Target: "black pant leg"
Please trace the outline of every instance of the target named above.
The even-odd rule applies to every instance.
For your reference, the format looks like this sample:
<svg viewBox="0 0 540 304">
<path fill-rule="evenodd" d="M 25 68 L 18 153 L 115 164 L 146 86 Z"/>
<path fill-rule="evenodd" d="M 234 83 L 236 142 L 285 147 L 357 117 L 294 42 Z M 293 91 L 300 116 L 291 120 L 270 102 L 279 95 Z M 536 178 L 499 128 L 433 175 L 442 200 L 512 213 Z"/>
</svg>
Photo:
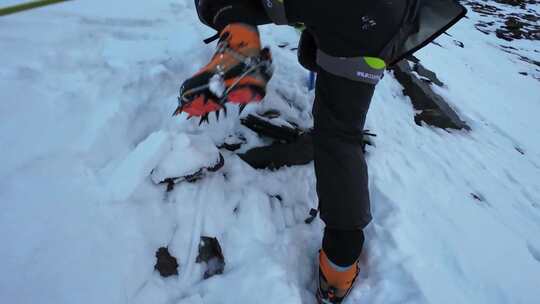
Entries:
<svg viewBox="0 0 540 304">
<path fill-rule="evenodd" d="M 364 242 L 364 235 L 362 230 L 339 230 L 326 227 L 324 231 L 324 235 L 322 243 L 322 247 L 328 258 L 336 265 L 342 267 L 346 267 L 352 265 L 357 261 L 362 249 Z"/>
<path fill-rule="evenodd" d="M 374 90 L 374 85 L 367 84 L 346 79 L 321 71 L 318 75 L 316 87 L 316 95 L 313 109 L 314 123 L 314 131 L 313 135 L 315 170 L 321 218 L 329 228 L 347 230 L 362 229 L 370 222 L 371 218 L 368 185 L 368 172 L 362 149 L 362 133 L 366 116 Z"/>
</svg>

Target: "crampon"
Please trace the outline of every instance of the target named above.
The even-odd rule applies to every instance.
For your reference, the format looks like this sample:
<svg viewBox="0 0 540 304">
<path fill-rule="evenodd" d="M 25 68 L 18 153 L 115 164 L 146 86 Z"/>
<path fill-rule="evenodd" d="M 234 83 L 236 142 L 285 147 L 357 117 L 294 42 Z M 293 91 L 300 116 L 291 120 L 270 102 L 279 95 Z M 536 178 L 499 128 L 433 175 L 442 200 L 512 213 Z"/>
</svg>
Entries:
<svg viewBox="0 0 540 304">
<path fill-rule="evenodd" d="M 241 24 L 231 24 L 221 32 L 217 50 L 209 64 L 196 74 L 184 82 L 180 90 L 180 94 L 178 98 L 178 106 L 172 116 L 184 113 L 188 114 L 188 119 L 195 117 L 200 117 L 199 125 L 203 122 L 209 122 L 209 114 L 214 112 L 218 120 L 221 110 L 227 115 L 225 103 L 238 104 L 240 113 L 247 104 L 260 101 L 264 98 L 266 91 L 266 84 L 272 76 L 272 62 L 270 50 L 266 48 L 261 50 L 258 32 L 256 28 Z"/>
</svg>

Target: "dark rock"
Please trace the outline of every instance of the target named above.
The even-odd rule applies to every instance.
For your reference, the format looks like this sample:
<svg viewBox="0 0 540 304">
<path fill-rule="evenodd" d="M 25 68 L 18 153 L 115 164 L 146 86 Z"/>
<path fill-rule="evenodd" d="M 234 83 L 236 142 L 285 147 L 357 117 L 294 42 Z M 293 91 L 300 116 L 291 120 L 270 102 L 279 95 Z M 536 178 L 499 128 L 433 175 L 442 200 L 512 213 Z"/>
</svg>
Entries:
<svg viewBox="0 0 540 304">
<path fill-rule="evenodd" d="M 485 201 L 484 197 L 480 194 L 474 193 L 470 193 L 471 196 L 476 200 L 480 202 L 484 202 Z"/>
<path fill-rule="evenodd" d="M 304 220 L 304 221 L 306 224 L 310 224 L 314 221 L 318 214 L 318 210 L 312 208 L 309 213 L 309 217 Z"/>
<path fill-rule="evenodd" d="M 510 17 L 506 20 L 505 25 L 505 26 L 508 30 L 512 31 L 516 31 L 521 29 L 526 24 L 524 23 L 519 21 L 517 18 L 514 17 Z"/>
<path fill-rule="evenodd" d="M 416 57 L 413 55 L 409 55 L 406 59 L 411 62 L 416 63 L 420 63 L 420 60 Z"/>
<path fill-rule="evenodd" d="M 532 22 L 536 22 L 540 21 L 540 17 L 536 15 L 530 14 L 524 14 L 526 15 L 522 15 L 521 17 L 526 20 Z"/>
<path fill-rule="evenodd" d="M 506 49 L 515 50 L 519 50 L 517 48 L 510 46 L 501 45 L 502 48 Z"/>
<path fill-rule="evenodd" d="M 419 74 L 419 75 L 428 79 L 433 83 L 437 85 L 438 86 L 443 87 L 444 83 L 438 79 L 437 75 L 432 71 L 426 68 L 421 64 L 418 62 L 413 66 L 413 70 Z"/>
<path fill-rule="evenodd" d="M 277 195 L 270 196 L 273 198 L 277 198 L 276 199 L 281 202 L 283 201 L 283 199 L 281 195 L 277 194 Z"/>
<path fill-rule="evenodd" d="M 467 1 L 466 4 L 474 11 L 481 14 L 492 15 L 500 11 L 500 9 L 494 6 L 490 5 L 477 3 L 478 2 Z"/>
<path fill-rule="evenodd" d="M 404 94 L 410 97 L 414 108 L 421 111 L 420 113 L 415 116 L 414 121 L 419 125 L 424 122 L 430 125 L 446 129 L 461 129 L 470 130 L 470 127 L 463 121 L 459 117 L 446 102 L 443 98 L 434 92 L 429 84 L 427 84 L 416 76 L 406 60 L 402 60 L 392 68 L 395 77 L 404 88 Z"/>
<path fill-rule="evenodd" d="M 524 56 L 520 56 L 520 60 L 521 60 L 530 64 L 536 65 L 536 66 L 540 67 L 540 61 L 537 61 Z"/>
<path fill-rule="evenodd" d="M 523 7 L 527 5 L 525 4 L 531 3 L 535 3 L 534 1 L 528 0 L 530 1 L 524 0 L 493 0 L 496 2 L 502 4 L 506 4 L 512 6 L 516 6 Z"/>
<path fill-rule="evenodd" d="M 177 259 L 170 254 L 167 247 L 162 247 L 158 249 L 155 255 L 157 259 L 156 263 L 154 267 L 160 274 L 163 277 L 168 277 L 174 275 L 178 275 L 178 266 Z"/>
<path fill-rule="evenodd" d="M 515 146 L 517 147 L 514 147 L 516 151 L 520 153 L 521 155 L 525 155 L 525 153 L 522 148 Z"/>
<path fill-rule="evenodd" d="M 484 29 L 480 28 L 479 27 L 478 23 L 476 26 L 475 24 L 476 29 L 483 33 L 484 34 L 489 35 L 490 33 L 490 32 Z"/>
<path fill-rule="evenodd" d="M 479 13 L 484 17 L 492 19 L 495 17 L 496 22 L 492 21 L 488 22 L 481 20 L 474 27 L 485 34 L 493 33 L 499 38 L 508 41 L 512 41 L 517 39 L 540 40 L 540 27 L 538 23 L 540 16 L 538 12 L 532 9 L 526 8 L 530 4 L 538 4 L 538 1 L 531 0 L 527 1 L 523 0 L 496 0 L 499 4 L 510 5 L 516 8 L 505 10 L 490 5 L 479 3 L 476 1 L 464 1 L 472 10 Z"/>
<path fill-rule="evenodd" d="M 512 51 L 514 50 L 518 51 L 518 49 L 512 47 L 506 46 L 501 46 L 501 48 L 504 52 L 517 56 L 521 61 L 540 67 L 540 61 L 537 61 L 529 58 L 525 56 L 521 55 L 517 52 Z"/>
<path fill-rule="evenodd" d="M 225 261 L 219 241 L 215 238 L 211 237 L 201 236 L 199 247 L 199 253 L 196 259 L 196 263 L 206 263 L 207 268 L 204 274 L 204 279 L 207 279 L 215 275 L 223 273 L 225 265 Z"/>
<path fill-rule="evenodd" d="M 453 40 L 454 44 L 459 47 L 462 48 L 464 48 L 464 43 L 460 41 L 456 40 Z"/>
<path fill-rule="evenodd" d="M 502 29 L 497 29 L 495 32 L 497 37 L 504 40 L 509 41 L 511 41 L 515 39 L 511 37 L 510 37 L 507 32 Z"/>
<path fill-rule="evenodd" d="M 415 115 L 414 120 L 418 126 L 422 126 L 422 121 L 429 125 L 444 129 L 458 129 L 453 122 L 446 117 L 439 109 L 426 109 Z"/>
</svg>

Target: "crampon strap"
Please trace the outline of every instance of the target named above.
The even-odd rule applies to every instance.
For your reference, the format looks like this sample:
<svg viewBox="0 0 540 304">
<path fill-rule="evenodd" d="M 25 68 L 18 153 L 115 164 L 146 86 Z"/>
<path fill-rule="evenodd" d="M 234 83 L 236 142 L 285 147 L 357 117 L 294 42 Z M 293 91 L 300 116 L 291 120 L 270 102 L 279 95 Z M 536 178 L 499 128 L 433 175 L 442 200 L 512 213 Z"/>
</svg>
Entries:
<svg viewBox="0 0 540 304">
<path fill-rule="evenodd" d="M 216 40 L 220 38 L 220 34 L 218 31 L 216 34 L 210 37 L 203 40 L 203 41 L 205 44 L 209 44 Z"/>
</svg>

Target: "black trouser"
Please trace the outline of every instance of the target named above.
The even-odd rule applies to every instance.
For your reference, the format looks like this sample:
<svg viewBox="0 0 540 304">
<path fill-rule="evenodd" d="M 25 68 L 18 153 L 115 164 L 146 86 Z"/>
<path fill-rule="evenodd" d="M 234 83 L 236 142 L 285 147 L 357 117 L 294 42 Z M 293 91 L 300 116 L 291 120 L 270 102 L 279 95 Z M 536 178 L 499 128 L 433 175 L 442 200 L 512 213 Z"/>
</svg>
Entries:
<svg viewBox="0 0 540 304">
<path fill-rule="evenodd" d="M 362 230 L 371 220 L 367 168 L 362 149 L 362 133 L 369 106 L 374 90 L 374 85 L 350 80 L 320 70 L 317 79 L 315 100 L 313 108 L 314 126 L 313 140 L 314 144 L 314 162 L 321 219 L 325 222 L 326 226 L 323 242 L 323 248 L 330 259 L 340 266 L 350 265 L 357 259 L 362 249 L 364 238 Z M 397 29 L 400 18 L 393 18 L 403 13 L 404 1 L 395 0 L 391 10 L 387 1 L 358 1 L 334 0 L 331 5 L 327 0 L 285 0 L 287 16 L 290 21 L 303 22 L 313 35 L 319 48 L 326 53 L 335 56 L 351 57 L 360 56 L 376 56 Z M 199 5 L 199 15 L 205 23 L 219 30 L 228 24 L 234 22 L 241 22 L 256 25 L 271 23 L 259 0 L 195 0 Z M 201 14 L 201 6 L 205 6 L 206 10 Z M 218 18 L 214 18 L 219 10 Z"/>
<path fill-rule="evenodd" d="M 314 125 L 313 141 L 314 147 L 314 159 L 320 215 L 326 226 L 323 242 L 323 249 L 331 261 L 341 266 L 351 265 L 358 257 L 362 249 L 364 238 L 362 230 L 371 220 L 370 206 L 368 186 L 368 172 L 362 149 L 362 133 L 366 116 L 374 89 L 373 85 L 361 83 L 335 76 L 322 70 L 318 73 L 315 98 L 313 109 Z"/>
<path fill-rule="evenodd" d="M 325 222 L 328 228 L 344 230 L 363 229 L 371 220 L 368 186 L 368 176 L 367 167 L 362 150 L 362 134 L 366 116 L 374 89 L 373 85 L 361 83 L 339 77 L 321 70 L 318 74 L 316 86 L 315 102 L 313 107 L 314 127 L 313 135 L 315 172 L 317 180 L 317 189 L 321 219 Z"/>
</svg>

